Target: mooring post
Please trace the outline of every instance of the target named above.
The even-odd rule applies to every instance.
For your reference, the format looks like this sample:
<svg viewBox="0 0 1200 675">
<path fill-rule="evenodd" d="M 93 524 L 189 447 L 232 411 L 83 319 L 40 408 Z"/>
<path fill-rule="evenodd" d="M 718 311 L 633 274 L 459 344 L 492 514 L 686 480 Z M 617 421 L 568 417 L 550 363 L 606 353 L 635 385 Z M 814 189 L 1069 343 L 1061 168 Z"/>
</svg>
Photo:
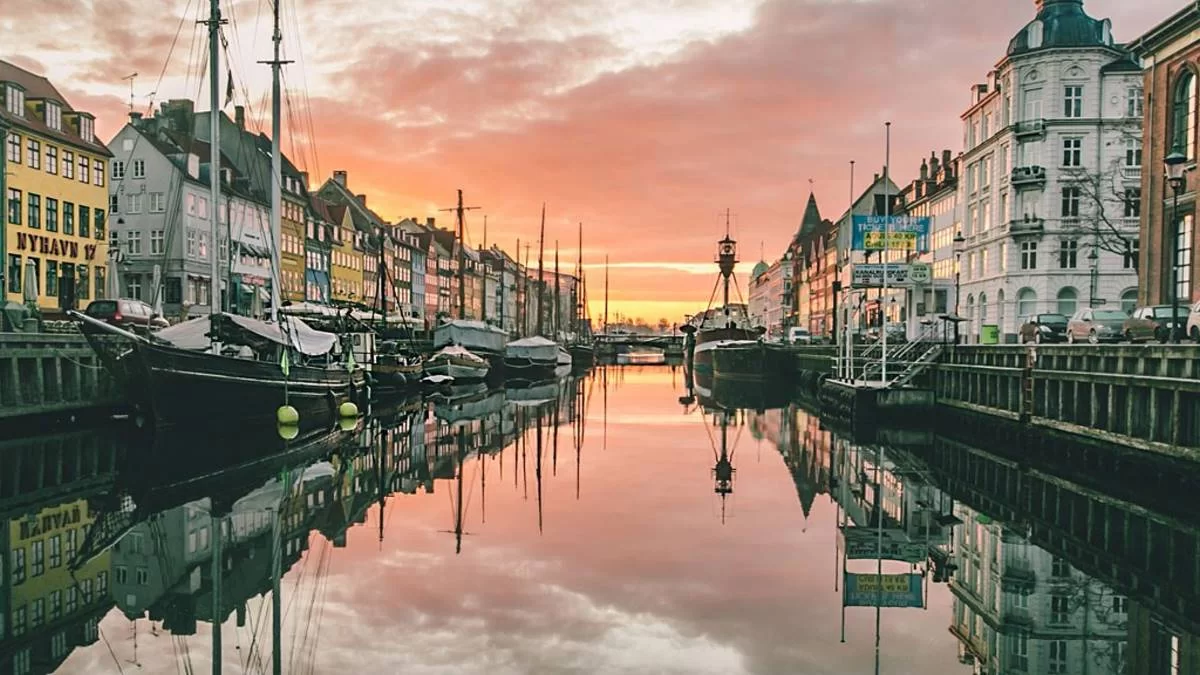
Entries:
<svg viewBox="0 0 1200 675">
<path fill-rule="evenodd" d="M 1027 347 L 1025 364 L 1021 376 L 1021 403 L 1019 415 L 1019 421 L 1023 424 L 1028 424 L 1031 420 L 1034 407 L 1034 390 L 1033 373 L 1037 360 L 1036 344 L 1030 343 Z"/>
</svg>

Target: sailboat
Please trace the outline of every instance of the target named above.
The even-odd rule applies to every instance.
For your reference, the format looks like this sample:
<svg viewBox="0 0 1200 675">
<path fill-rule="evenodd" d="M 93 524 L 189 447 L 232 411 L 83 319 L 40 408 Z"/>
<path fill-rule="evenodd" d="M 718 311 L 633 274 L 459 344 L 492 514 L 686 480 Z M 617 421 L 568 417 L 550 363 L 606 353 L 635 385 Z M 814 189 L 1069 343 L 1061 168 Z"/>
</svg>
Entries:
<svg viewBox="0 0 1200 675">
<path fill-rule="evenodd" d="M 545 304 L 544 261 L 545 207 L 543 204 L 539 242 L 537 297 L 536 335 L 511 342 L 506 345 L 504 359 L 505 378 L 506 382 L 531 384 L 551 380 L 558 376 L 564 354 L 567 360 L 566 371 L 570 370 L 570 355 L 555 341 L 544 337 Z"/>
<path fill-rule="evenodd" d="M 685 325 L 682 331 L 693 334 L 692 365 L 697 377 L 712 376 L 714 372 L 714 352 L 718 347 L 741 343 L 757 343 L 758 331 L 751 327 L 744 305 L 733 306 L 730 302 L 730 284 L 737 262 L 737 242 L 731 238 L 729 230 L 729 213 L 727 209 L 726 216 L 726 234 L 718 243 L 717 260 L 720 272 L 717 283 L 723 286 L 723 305 L 715 311 L 711 306 L 701 315 L 698 325 Z"/>
<path fill-rule="evenodd" d="M 274 34 L 276 57 L 273 61 L 271 223 L 273 242 L 271 254 L 271 321 L 222 313 L 220 255 L 210 255 L 209 313 L 143 337 L 71 310 L 68 314 L 77 321 L 99 359 L 134 405 L 158 426 L 192 423 L 206 425 L 213 421 L 273 416 L 281 405 L 294 406 L 303 424 L 333 416 L 342 402 L 359 399 L 359 392 L 365 391 L 365 372 L 350 359 L 339 364 L 341 347 L 336 335 L 313 329 L 295 317 L 279 317 L 281 216 L 280 73 L 279 46 L 282 39 L 277 18 Z M 220 26 L 222 21 L 218 2 L 211 2 L 209 26 L 210 160 L 208 170 L 211 203 L 221 204 L 220 101 Z M 209 218 L 211 242 L 221 242 L 220 218 Z"/>
<path fill-rule="evenodd" d="M 592 340 L 590 323 L 587 319 L 587 308 L 586 285 L 583 274 L 582 253 L 582 222 L 579 226 L 579 248 L 577 254 L 572 324 L 571 336 L 568 346 L 568 350 L 572 358 L 574 367 L 585 369 L 595 364 L 595 346 Z"/>
<path fill-rule="evenodd" d="M 466 265 L 464 227 L 464 215 L 463 196 L 461 188 L 457 193 L 457 205 L 454 209 L 457 219 L 458 277 L 459 303 L 458 318 L 443 323 L 435 328 L 433 346 L 439 350 L 429 357 L 425 364 L 425 374 L 430 375 L 452 376 L 457 381 L 483 381 L 493 366 L 498 364 L 504 354 L 508 335 L 504 330 L 482 321 L 468 320 L 466 316 L 465 285 L 465 269 Z"/>
</svg>

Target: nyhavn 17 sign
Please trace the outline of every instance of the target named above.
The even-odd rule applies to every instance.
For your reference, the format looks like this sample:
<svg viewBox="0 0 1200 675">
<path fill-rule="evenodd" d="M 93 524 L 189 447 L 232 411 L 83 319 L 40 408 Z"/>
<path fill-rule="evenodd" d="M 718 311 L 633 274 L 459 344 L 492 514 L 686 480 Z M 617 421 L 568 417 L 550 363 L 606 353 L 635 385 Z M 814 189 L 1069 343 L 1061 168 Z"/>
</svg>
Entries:
<svg viewBox="0 0 1200 675">
<path fill-rule="evenodd" d="M 869 251 L 897 250 L 908 251 L 927 251 L 931 220 L 928 216 L 877 216 L 855 215 L 852 219 L 852 250 Z"/>
</svg>

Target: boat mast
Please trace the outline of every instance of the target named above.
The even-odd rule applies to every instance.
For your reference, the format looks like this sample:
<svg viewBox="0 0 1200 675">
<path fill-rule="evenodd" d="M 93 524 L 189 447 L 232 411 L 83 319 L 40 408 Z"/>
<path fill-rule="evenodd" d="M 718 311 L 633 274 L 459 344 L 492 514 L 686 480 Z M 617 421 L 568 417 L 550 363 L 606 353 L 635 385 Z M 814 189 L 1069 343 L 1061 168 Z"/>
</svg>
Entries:
<svg viewBox="0 0 1200 675">
<path fill-rule="evenodd" d="M 730 211 L 727 207 L 726 214 L 726 230 L 725 237 L 719 242 L 718 255 L 718 262 L 723 283 L 723 311 L 725 318 L 725 328 L 733 328 L 730 306 L 730 281 L 737 262 L 736 255 L 736 242 L 730 238 Z"/>
<path fill-rule="evenodd" d="M 559 261 L 559 243 L 556 239 L 555 250 L 555 280 L 554 303 L 554 311 L 553 315 L 555 336 L 554 341 L 556 342 L 560 339 L 561 329 L 561 291 Z"/>
<path fill-rule="evenodd" d="M 281 66 L 287 62 L 279 60 L 282 37 L 280 27 L 280 8 L 281 0 L 274 0 L 273 5 L 273 13 L 274 27 L 273 31 L 274 57 L 270 64 L 272 68 L 272 145 L 271 156 L 272 168 L 271 191 L 271 263 L 276 277 L 281 277 L 281 261 L 280 257 L 281 241 L 281 184 L 282 178 L 281 137 Z M 278 321 L 278 310 L 281 303 L 281 295 L 278 283 L 273 280 L 271 298 L 272 304 L 270 316 L 272 321 Z"/>
<path fill-rule="evenodd" d="M 609 317 L 608 313 L 609 301 L 609 259 L 606 254 L 605 261 L 605 273 L 604 296 L 604 331 L 606 335 L 609 331 Z"/>
<path fill-rule="evenodd" d="M 220 175 L 221 171 L 220 158 L 220 102 L 219 98 L 220 56 L 219 52 L 220 38 L 220 27 L 225 22 L 221 17 L 219 0 L 210 0 L 210 17 L 207 22 L 209 31 L 210 147 L 210 199 L 212 206 L 210 225 L 210 239 L 212 248 L 219 252 L 219 235 Z M 214 317 L 221 312 L 219 254 L 214 252 L 209 255 L 210 263 L 210 289 L 209 306 L 210 316 Z M 216 636 L 220 631 L 213 631 Z M 220 667 L 214 664 L 214 668 Z"/>
<path fill-rule="evenodd" d="M 457 216 L 458 262 L 459 308 L 459 319 L 465 319 L 465 257 L 464 216 L 464 211 L 462 190 L 460 188 L 457 192 L 457 203 L 456 212 Z"/>
<path fill-rule="evenodd" d="M 480 274 L 482 282 L 482 290 L 480 320 L 486 323 L 487 319 L 488 285 L 488 266 L 484 255 L 487 249 L 487 216 L 484 214 L 483 236 L 483 240 L 480 252 Z"/>
<path fill-rule="evenodd" d="M 539 238 L 538 279 L 538 301 L 536 327 L 536 332 L 539 336 L 543 335 L 544 329 L 544 243 L 545 217 L 545 203 L 543 203 L 541 219 L 541 226 Z"/>
<path fill-rule="evenodd" d="M 576 265 L 575 276 L 572 331 L 575 335 L 576 342 L 578 341 L 581 333 L 582 295 L 582 223 L 580 221 L 578 231 L 578 238 L 577 261 Z"/>
</svg>

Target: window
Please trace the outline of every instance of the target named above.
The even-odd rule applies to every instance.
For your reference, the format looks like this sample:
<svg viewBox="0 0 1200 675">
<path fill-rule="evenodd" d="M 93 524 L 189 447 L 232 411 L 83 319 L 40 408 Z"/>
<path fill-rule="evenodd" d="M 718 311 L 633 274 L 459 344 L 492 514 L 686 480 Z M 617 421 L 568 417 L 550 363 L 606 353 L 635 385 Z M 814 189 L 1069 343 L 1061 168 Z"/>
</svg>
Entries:
<svg viewBox="0 0 1200 675">
<path fill-rule="evenodd" d="M 1019 671 L 1026 671 L 1028 668 L 1028 635 L 1022 632 L 1011 636 L 1010 637 L 1011 654 L 1012 658 L 1011 664 L 1013 669 Z"/>
<path fill-rule="evenodd" d="M 6 107 L 11 114 L 20 117 L 24 117 L 25 95 L 24 90 L 10 84 L 6 88 L 7 92 L 6 99 Z"/>
<path fill-rule="evenodd" d="M 105 176 L 104 167 L 104 162 L 98 158 L 93 161 L 93 184 L 96 186 L 103 187 L 105 183 L 104 176 Z"/>
<path fill-rule="evenodd" d="M 90 604 L 93 599 L 92 588 L 93 584 L 91 578 L 85 578 L 80 583 L 81 593 L 80 593 L 83 604 Z"/>
<path fill-rule="evenodd" d="M 1033 270 L 1037 269 L 1037 247 L 1038 245 L 1036 241 L 1027 241 L 1021 243 L 1021 270 Z"/>
<path fill-rule="evenodd" d="M 28 166 L 33 169 L 41 169 L 41 149 L 40 142 L 31 138 L 27 142 L 27 158 Z"/>
<path fill-rule="evenodd" d="M 30 603 L 30 609 L 29 618 L 30 628 L 39 627 L 44 623 L 45 602 L 43 598 L 37 598 Z"/>
<path fill-rule="evenodd" d="M 1057 675 L 1067 673 L 1067 640 L 1052 640 L 1049 644 L 1049 652 L 1048 673 Z"/>
<path fill-rule="evenodd" d="M 78 222 L 79 228 L 79 236 L 84 237 L 90 237 L 90 210 L 87 206 L 80 204 L 79 207 L 79 218 Z"/>
<path fill-rule="evenodd" d="M 187 257 L 192 258 L 196 257 L 197 240 L 196 231 L 191 229 L 188 229 L 186 237 L 186 253 Z"/>
<path fill-rule="evenodd" d="M 138 193 L 127 195 L 127 213 L 134 214 L 141 213 L 142 207 L 142 194 Z"/>
<path fill-rule="evenodd" d="M 14 586 L 24 583 L 26 576 L 26 558 L 24 546 L 12 550 L 11 572 L 12 584 Z"/>
<path fill-rule="evenodd" d="M 1140 139 L 1133 138 L 1125 139 L 1125 167 L 1141 167 L 1142 163 L 1142 153 L 1143 145 Z"/>
<path fill-rule="evenodd" d="M 45 216 L 45 228 L 47 232 L 57 232 L 58 228 L 58 199 L 47 197 L 46 201 Z"/>
<path fill-rule="evenodd" d="M 52 569 L 60 566 L 62 562 L 61 547 L 61 535 L 55 535 L 49 539 L 49 565 Z"/>
<path fill-rule="evenodd" d="M 78 589 L 73 585 L 67 587 L 66 592 L 65 613 L 70 614 L 76 611 L 78 599 Z"/>
<path fill-rule="evenodd" d="M 112 160 L 111 167 L 111 176 L 113 180 L 119 180 L 125 178 L 125 165 L 124 161 L 118 160 Z"/>
<path fill-rule="evenodd" d="M 1182 216 L 1176 227 L 1176 258 L 1175 263 L 1177 279 L 1176 290 L 1177 297 L 1186 302 L 1190 302 L 1191 294 L 1192 242 L 1194 216 L 1190 213 Z"/>
<path fill-rule="evenodd" d="M 56 297 L 58 294 L 58 262 L 51 260 L 46 260 L 46 295 L 50 297 Z M 74 554 L 72 550 L 68 547 L 68 558 Z M 69 544 L 72 540 L 69 533 L 68 539 Z"/>
<path fill-rule="evenodd" d="M 63 219 L 62 225 L 64 234 L 73 235 L 75 231 L 74 227 L 75 207 L 73 203 L 64 201 L 62 205 L 63 209 L 62 215 Z"/>
<path fill-rule="evenodd" d="M 1140 218 L 1141 194 L 1141 188 L 1129 188 L 1125 190 L 1123 201 L 1124 210 L 1123 214 L 1125 218 Z"/>
<path fill-rule="evenodd" d="M 51 145 L 47 145 L 46 150 L 46 162 L 45 167 L 47 172 L 51 174 L 58 174 L 58 147 Z"/>
<path fill-rule="evenodd" d="M 120 207 L 120 196 L 114 193 L 109 196 L 109 212 L 113 214 L 119 213 Z"/>
<path fill-rule="evenodd" d="M 149 211 L 153 213 L 160 213 L 165 211 L 165 196 L 163 192 L 152 192 L 150 194 Z"/>
<path fill-rule="evenodd" d="M 90 295 L 90 286 L 89 269 L 87 265 L 80 264 L 77 269 L 78 271 L 77 297 L 81 299 L 89 299 Z"/>
<path fill-rule="evenodd" d="M 985 199 L 980 202 L 979 207 L 981 220 L 980 227 L 980 231 L 985 232 L 990 229 L 992 220 L 992 212 L 990 206 L 990 200 Z"/>
<path fill-rule="evenodd" d="M 1069 317 L 1076 312 L 1078 305 L 1077 299 L 1078 295 L 1077 291 L 1071 287 L 1063 287 L 1057 294 L 1057 312 Z M 1052 576 L 1066 576 L 1066 573 L 1062 574 L 1057 574 L 1052 571 Z"/>
<path fill-rule="evenodd" d="M 26 608 L 23 606 L 13 611 L 12 630 L 12 636 L 18 636 L 23 635 L 26 629 Z"/>
<path fill-rule="evenodd" d="M 1190 160 L 1195 160 L 1196 130 L 1196 112 L 1197 82 L 1195 74 L 1186 69 L 1174 86 L 1171 115 L 1172 119 L 1171 133 L 1172 143 L 1171 151 L 1178 151 L 1182 153 Z"/>
<path fill-rule="evenodd" d="M 142 287 L 140 275 L 129 275 L 126 279 L 126 295 L 131 298 L 142 299 Z"/>
<path fill-rule="evenodd" d="M 1128 238 L 1125 242 L 1125 250 L 1123 254 L 1123 269 L 1137 269 L 1138 261 L 1140 254 L 1140 241 L 1136 238 Z"/>
<path fill-rule="evenodd" d="M 178 303 L 182 302 L 182 284 L 180 278 L 176 277 L 167 277 L 165 281 L 164 294 L 166 303 Z"/>
<path fill-rule="evenodd" d="M 105 213 L 101 208 L 96 208 L 93 210 L 94 220 L 95 238 L 98 240 L 103 241 L 107 238 L 106 229 L 106 218 Z"/>
<path fill-rule="evenodd" d="M 8 223 L 17 225 L 21 224 L 22 202 L 22 194 L 20 190 L 8 188 Z"/>
<path fill-rule="evenodd" d="M 143 567 L 138 567 L 136 570 L 136 584 L 144 586 L 149 584 L 149 576 L 147 568 Z"/>
<path fill-rule="evenodd" d="M 122 565 L 114 566 L 115 584 L 122 585 L 128 584 L 128 568 Z"/>
<path fill-rule="evenodd" d="M 145 162 L 141 159 L 137 159 L 133 161 L 133 178 L 137 179 L 141 179 L 145 178 Z"/>
<path fill-rule="evenodd" d="M 95 275 L 94 279 L 95 285 L 95 299 L 102 299 L 106 297 L 107 293 L 107 289 L 106 268 L 102 266 L 98 265 L 95 268 Z"/>
<path fill-rule="evenodd" d="M 998 258 L 999 270 L 1002 274 L 1007 271 L 1007 242 L 1002 242 L 999 247 L 999 253 Z"/>
<path fill-rule="evenodd" d="M 47 102 L 45 106 L 44 115 L 45 124 L 50 128 L 57 131 L 62 131 L 61 120 L 61 108 L 57 103 Z"/>
<path fill-rule="evenodd" d="M 1064 88 L 1064 117 L 1071 118 L 1080 118 L 1083 116 L 1082 111 L 1082 103 L 1083 87 L 1080 85 L 1069 85 Z"/>
<path fill-rule="evenodd" d="M 1062 188 L 1061 211 L 1062 218 L 1078 218 L 1080 211 L 1080 203 L 1082 195 L 1081 187 L 1075 186 L 1067 186 Z"/>
<path fill-rule="evenodd" d="M 91 117 L 80 116 L 79 120 L 80 136 L 83 140 L 89 143 L 94 142 L 94 121 Z"/>
<path fill-rule="evenodd" d="M 39 228 L 41 224 L 41 209 L 40 196 L 33 193 L 28 193 L 28 216 L 26 225 L 31 228 Z"/>
<path fill-rule="evenodd" d="M 69 530 L 66 534 L 66 558 L 69 563 L 74 558 L 77 546 L 77 530 Z"/>
<path fill-rule="evenodd" d="M 35 577 L 42 575 L 45 572 L 44 541 L 35 541 L 31 543 L 30 576 Z"/>
<path fill-rule="evenodd" d="M 1023 288 L 1018 292 L 1017 311 L 1019 317 L 1028 317 L 1033 316 L 1036 312 L 1037 295 L 1033 289 L 1027 288 Z"/>
<path fill-rule="evenodd" d="M 1067 596 L 1055 595 L 1051 595 L 1051 607 L 1049 624 L 1064 624 L 1068 622 L 1069 610 L 1069 599 Z"/>
<path fill-rule="evenodd" d="M 62 160 L 62 176 L 67 179 L 74 179 L 74 151 L 64 150 Z"/>
<path fill-rule="evenodd" d="M 1063 139 L 1063 154 L 1062 167 L 1078 167 L 1082 165 L 1081 159 L 1082 147 L 1082 138 L 1074 137 Z"/>
<path fill-rule="evenodd" d="M 1126 104 L 1127 102 L 1126 116 L 1139 118 L 1143 117 L 1144 105 L 1143 91 L 1142 87 L 1128 87 L 1126 94 Z"/>
<path fill-rule="evenodd" d="M 86 156 L 80 155 L 79 160 L 79 169 L 78 178 L 81 183 L 91 183 L 90 178 L 89 163 Z"/>
<path fill-rule="evenodd" d="M 51 592 L 49 606 L 49 619 L 53 621 L 61 617 L 62 611 L 62 590 L 56 590 Z"/>
<path fill-rule="evenodd" d="M 1074 239 L 1065 239 L 1060 241 L 1059 256 L 1059 263 L 1060 269 L 1076 269 L 1077 265 L 1077 256 L 1078 242 Z"/>
<path fill-rule="evenodd" d="M 7 136 L 7 161 L 18 164 L 22 163 L 21 140 L 21 136 L 10 132 Z"/>
<path fill-rule="evenodd" d="M 141 230 L 126 230 L 126 250 L 129 255 L 141 255 L 142 249 Z"/>
<path fill-rule="evenodd" d="M 161 229 L 150 230 L 150 255 L 162 255 L 165 251 L 165 231 Z"/>
<path fill-rule="evenodd" d="M 207 260 L 209 252 L 208 251 L 209 239 L 208 234 L 204 232 L 199 232 L 199 243 L 198 247 L 199 255 L 200 260 Z"/>
</svg>

